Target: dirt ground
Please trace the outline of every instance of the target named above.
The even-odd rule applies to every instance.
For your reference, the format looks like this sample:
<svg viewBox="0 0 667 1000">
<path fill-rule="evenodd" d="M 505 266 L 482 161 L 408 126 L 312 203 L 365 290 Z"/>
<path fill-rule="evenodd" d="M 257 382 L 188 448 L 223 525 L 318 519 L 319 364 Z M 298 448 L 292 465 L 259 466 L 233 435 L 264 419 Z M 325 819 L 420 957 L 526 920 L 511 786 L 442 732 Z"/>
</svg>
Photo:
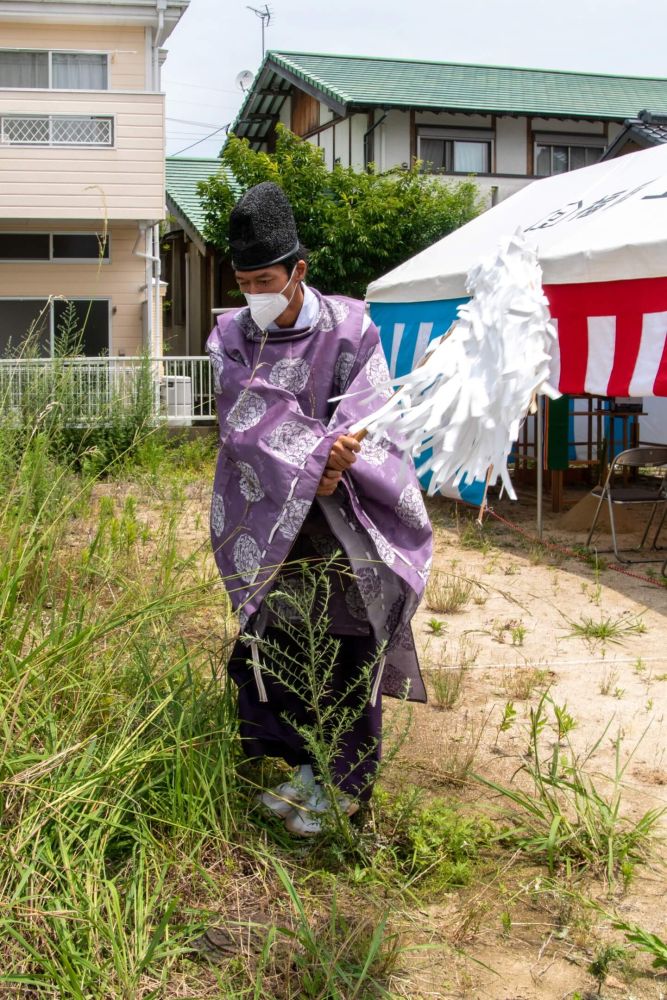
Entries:
<svg viewBox="0 0 667 1000">
<path fill-rule="evenodd" d="M 544 549 L 491 516 L 479 538 L 452 502 L 437 498 L 428 503 L 435 530 L 435 579 L 462 577 L 475 581 L 472 596 L 457 612 L 438 613 L 423 604 L 413 623 L 431 695 L 439 672 L 463 668 L 461 694 L 452 709 L 439 708 L 435 702 L 415 708 L 413 728 L 396 766 L 435 794 L 495 808 L 499 798 L 469 778 L 469 770 L 508 785 L 525 758 L 530 711 L 544 692 L 573 720 L 567 737 L 576 753 L 587 754 L 599 742 L 587 766 L 604 788 L 615 772 L 618 737 L 621 765 L 630 759 L 622 779 L 622 812 L 636 820 L 648 810 L 667 807 L 667 762 L 665 736 L 667 701 L 667 590 L 660 582 L 661 563 L 642 563 L 629 568 L 638 578 L 602 567 L 619 563 L 602 553 L 597 567 L 560 551 L 585 543 L 586 530 L 573 531 L 568 525 L 588 524 L 588 513 L 545 514 L 544 539 L 557 549 Z M 410 934 L 430 947 L 416 961 L 404 986 L 406 997 L 471 997 L 492 1000 L 538 1000 L 597 995 L 594 979 L 585 971 L 598 949 L 613 939 L 604 920 L 560 891 L 544 892 L 544 871 L 532 870 L 519 859 L 508 859 L 507 870 L 491 873 L 487 883 L 417 915 Z M 665 938 L 667 927 L 664 902 L 665 876 L 659 858 L 640 869 L 625 892 L 617 884 L 610 890 L 601 879 L 588 885 L 585 891 L 603 907 Z M 650 972 L 648 960 L 613 965 L 602 994 L 610 997 L 667 998 L 667 976 Z M 535 532 L 535 494 L 493 504 L 494 510 L 533 536 Z M 624 531 L 622 546 L 636 544 L 641 534 Z M 503 731 L 502 721 L 509 702 L 516 715 Z M 607 640 L 593 637 L 601 622 L 607 623 Z M 609 547 L 610 537 L 604 533 L 596 540 L 601 549 Z M 636 529 L 638 524 L 625 518 L 624 529 Z"/>
<path fill-rule="evenodd" d="M 586 542 L 587 511 L 552 515 L 545 500 L 544 541 L 556 548 L 540 547 L 535 540 L 535 496 L 525 492 L 518 501 L 493 502 L 492 509 L 527 533 L 527 537 L 490 516 L 481 536 L 471 524 L 472 512 L 440 497 L 427 502 L 435 531 L 434 578 L 464 578 L 475 582 L 468 600 L 455 612 L 439 613 L 423 604 L 413 623 L 430 697 L 430 704 L 414 706 L 410 733 L 386 778 L 390 786 L 422 788 L 431 795 L 500 814 L 500 798 L 472 778 L 472 772 L 501 783 L 522 782 L 518 772 L 527 751 L 529 717 L 544 692 L 572 718 L 568 739 L 575 753 L 594 752 L 587 766 L 601 787 L 609 789 L 616 765 L 616 743 L 620 739 L 620 763 L 624 766 L 621 813 L 636 820 L 648 810 L 667 807 L 667 746 L 664 735 L 667 706 L 667 591 L 660 577 L 661 562 L 628 567 L 635 576 L 613 571 L 614 557 L 600 552 L 598 565 L 566 553 Z M 437 904 L 419 905 L 396 914 L 394 925 L 405 948 L 391 990 L 407 998 L 467 998 L 478 1000 L 589 1000 L 600 995 L 621 1000 L 667 1000 L 667 975 L 652 971 L 649 958 L 630 949 L 626 959 L 612 963 L 601 995 L 587 967 L 605 945 L 624 941 L 604 917 L 581 901 L 584 897 L 665 939 L 666 935 L 664 844 L 658 843 L 654 859 L 637 869 L 628 887 L 617 881 L 610 887 L 600 875 L 583 881 L 558 875 L 552 886 L 548 871 L 506 850 L 473 887 L 442 897 Z M 187 496 L 193 512 L 183 543 L 206 545 L 207 486 L 201 484 Z M 460 695 L 452 709 L 439 708 L 433 696 L 438 673 L 463 669 Z M 384 699 L 385 716 L 388 724 L 400 709 L 392 699 Z M 593 631 L 606 621 L 607 640 L 577 633 Z M 642 533 L 623 531 L 622 545 L 634 545 Z M 516 714 L 504 729 L 501 722 L 509 702 Z M 609 547 L 609 535 L 599 535 L 600 550 Z M 586 492 L 567 495 L 570 508 Z M 622 528 L 637 529 L 637 522 L 625 519 Z"/>
</svg>

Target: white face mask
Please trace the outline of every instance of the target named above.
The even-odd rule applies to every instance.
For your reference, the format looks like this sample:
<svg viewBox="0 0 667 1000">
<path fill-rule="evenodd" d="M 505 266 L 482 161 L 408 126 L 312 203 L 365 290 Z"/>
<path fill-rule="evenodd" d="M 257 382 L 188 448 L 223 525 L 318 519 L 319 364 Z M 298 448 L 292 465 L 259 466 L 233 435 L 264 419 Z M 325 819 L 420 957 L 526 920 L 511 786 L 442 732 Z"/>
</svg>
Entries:
<svg viewBox="0 0 667 1000">
<path fill-rule="evenodd" d="M 298 283 L 295 286 L 289 300 L 283 293 L 290 283 L 296 268 L 296 264 L 285 286 L 279 293 L 244 293 L 253 320 L 262 331 L 266 330 L 289 306 L 294 296 Z"/>
</svg>

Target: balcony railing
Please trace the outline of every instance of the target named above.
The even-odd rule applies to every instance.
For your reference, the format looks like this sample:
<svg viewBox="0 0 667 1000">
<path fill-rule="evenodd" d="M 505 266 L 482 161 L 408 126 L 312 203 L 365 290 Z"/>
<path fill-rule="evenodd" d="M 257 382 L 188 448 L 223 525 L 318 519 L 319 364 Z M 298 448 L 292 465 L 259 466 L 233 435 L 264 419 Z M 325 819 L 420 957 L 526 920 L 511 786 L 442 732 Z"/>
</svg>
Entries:
<svg viewBox="0 0 667 1000">
<path fill-rule="evenodd" d="M 151 395 L 154 418 L 169 424 L 187 426 L 196 423 L 210 423 L 215 421 L 213 378 L 208 356 L 171 356 L 154 358 L 128 357 L 53 359 L 31 359 L 21 358 L 0 360 L 0 414 L 7 416 L 18 415 L 28 400 L 39 400 L 40 407 L 60 403 L 66 406 L 68 418 L 78 425 L 103 420 L 121 408 L 136 405 L 137 395 L 147 387 Z"/>
</svg>

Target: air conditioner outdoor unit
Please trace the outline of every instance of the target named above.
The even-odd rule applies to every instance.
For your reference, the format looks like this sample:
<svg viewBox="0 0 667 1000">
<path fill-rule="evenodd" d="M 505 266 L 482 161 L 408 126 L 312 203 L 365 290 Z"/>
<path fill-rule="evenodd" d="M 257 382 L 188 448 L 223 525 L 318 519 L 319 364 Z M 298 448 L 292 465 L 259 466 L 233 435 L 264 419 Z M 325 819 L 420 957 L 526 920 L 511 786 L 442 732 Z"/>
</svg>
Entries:
<svg viewBox="0 0 667 1000">
<path fill-rule="evenodd" d="M 168 423 L 183 426 L 191 426 L 193 413 L 192 380 L 190 376 L 168 375 L 161 378 L 161 397 L 162 409 L 166 411 Z"/>
</svg>

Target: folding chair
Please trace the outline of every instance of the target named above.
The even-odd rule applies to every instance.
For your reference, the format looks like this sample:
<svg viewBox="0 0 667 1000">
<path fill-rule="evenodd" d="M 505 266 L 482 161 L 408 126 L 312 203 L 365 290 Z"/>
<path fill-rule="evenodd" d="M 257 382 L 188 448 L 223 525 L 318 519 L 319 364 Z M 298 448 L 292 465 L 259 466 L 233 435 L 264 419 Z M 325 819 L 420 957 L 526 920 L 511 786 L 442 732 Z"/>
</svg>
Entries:
<svg viewBox="0 0 667 1000">
<path fill-rule="evenodd" d="M 647 446 L 629 449 L 619 453 L 611 463 L 604 486 L 596 486 L 592 493 L 600 498 L 586 542 L 586 547 L 589 547 L 603 503 L 607 500 L 612 539 L 613 551 L 617 560 L 624 563 L 639 562 L 662 562 L 664 557 L 634 560 L 623 558 L 619 553 L 614 516 L 614 507 L 620 505 L 634 506 L 640 504 L 651 504 L 651 511 L 639 547 L 634 551 L 640 551 L 646 542 L 654 517 L 659 506 L 664 509 L 652 542 L 652 549 L 658 549 L 657 540 L 667 515 L 667 447 L 651 447 Z M 613 480 L 615 474 L 620 467 L 637 469 L 646 467 L 663 468 L 663 474 L 654 486 L 643 484 L 626 484 L 616 485 Z"/>
</svg>

